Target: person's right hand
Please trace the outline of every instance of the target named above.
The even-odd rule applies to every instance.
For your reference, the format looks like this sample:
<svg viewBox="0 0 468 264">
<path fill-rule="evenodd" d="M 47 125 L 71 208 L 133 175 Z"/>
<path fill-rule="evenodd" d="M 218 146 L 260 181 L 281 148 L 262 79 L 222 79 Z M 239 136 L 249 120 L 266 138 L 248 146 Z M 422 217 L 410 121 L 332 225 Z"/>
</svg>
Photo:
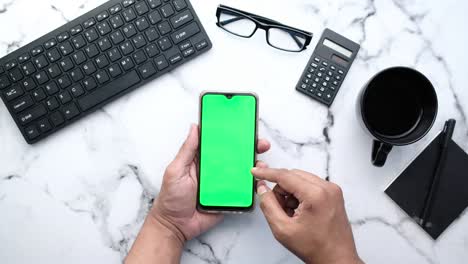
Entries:
<svg viewBox="0 0 468 264">
<path fill-rule="evenodd" d="M 304 261 L 312 264 L 363 263 L 357 254 L 352 232 L 345 210 L 342 191 L 337 185 L 323 180 L 315 175 L 298 170 L 273 169 L 256 167 L 251 170 L 253 174 L 258 180 L 266 180 L 278 184 L 271 190 L 263 181 L 259 181 L 257 185 L 257 192 L 261 198 L 260 206 L 276 239 L 284 246 Z"/>
</svg>

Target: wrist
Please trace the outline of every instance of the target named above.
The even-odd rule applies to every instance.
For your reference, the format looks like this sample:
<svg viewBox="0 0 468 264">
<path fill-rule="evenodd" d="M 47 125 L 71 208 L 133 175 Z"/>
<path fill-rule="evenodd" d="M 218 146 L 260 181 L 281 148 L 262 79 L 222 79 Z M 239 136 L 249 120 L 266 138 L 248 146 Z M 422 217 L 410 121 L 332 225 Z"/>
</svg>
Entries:
<svg viewBox="0 0 468 264">
<path fill-rule="evenodd" d="M 182 249 L 186 241 L 185 237 L 181 231 L 177 227 L 164 217 L 158 213 L 152 213 L 148 215 L 148 216 L 145 222 L 145 226 L 147 224 L 151 226 L 161 234 L 168 240 L 173 244 Z"/>
</svg>

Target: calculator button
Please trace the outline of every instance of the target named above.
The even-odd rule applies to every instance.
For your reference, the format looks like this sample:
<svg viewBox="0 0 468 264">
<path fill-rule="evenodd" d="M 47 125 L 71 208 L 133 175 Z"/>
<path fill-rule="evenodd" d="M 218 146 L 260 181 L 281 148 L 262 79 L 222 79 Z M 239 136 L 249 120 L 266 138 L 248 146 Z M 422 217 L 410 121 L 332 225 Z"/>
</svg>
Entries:
<svg viewBox="0 0 468 264">
<path fill-rule="evenodd" d="M 324 70 L 325 72 L 325 68 L 321 67 L 323 68 L 318 69 L 323 72 Z"/>
<path fill-rule="evenodd" d="M 338 86 L 339 82 L 338 84 L 338 81 L 333 81 L 333 85 L 336 86 Z"/>
<path fill-rule="evenodd" d="M 303 80 L 303 84 L 304 83 L 308 84 L 310 81 L 310 80 L 306 78 Z"/>
<path fill-rule="evenodd" d="M 311 79 L 312 79 L 312 74 L 310 73 L 306 75 L 306 78 Z"/>
<path fill-rule="evenodd" d="M 318 77 L 322 77 L 322 73 L 320 72 L 318 73 L 317 74 Z"/>
<path fill-rule="evenodd" d="M 326 74 L 328 74 L 328 76 L 332 76 L 334 74 L 330 71 Z"/>
<path fill-rule="evenodd" d="M 336 67 L 332 65 L 330 67 L 331 70 L 335 71 L 336 69 Z"/>
<path fill-rule="evenodd" d="M 309 70 L 310 73 L 314 73 L 315 71 L 315 69 L 311 67 Z"/>
<path fill-rule="evenodd" d="M 325 92 L 326 88 L 325 87 L 321 87 L 319 90 L 322 92 Z"/>
<path fill-rule="evenodd" d="M 330 77 L 327 76 L 325 79 L 327 82 L 330 81 Z"/>
<path fill-rule="evenodd" d="M 336 81 L 337 80 L 341 80 L 341 76 L 335 76 Z"/>
<path fill-rule="evenodd" d="M 320 59 L 316 57 L 314 59 L 315 62 L 319 63 L 320 61 Z"/>
<path fill-rule="evenodd" d="M 333 97 L 332 95 L 328 93 L 329 94 L 327 94 L 323 97 L 326 102 L 331 102 L 331 101 Z"/>
<path fill-rule="evenodd" d="M 337 89 L 333 86 L 330 86 L 330 89 L 334 91 L 335 90 Z"/>
<path fill-rule="evenodd" d="M 310 65 L 314 68 L 317 68 L 319 66 L 317 64 L 313 63 Z"/>
<path fill-rule="evenodd" d="M 322 63 L 323 66 L 327 67 L 328 65 L 328 63 L 324 61 Z"/>
<path fill-rule="evenodd" d="M 301 86 L 302 89 L 307 89 L 307 84 L 303 83 Z"/>
<path fill-rule="evenodd" d="M 345 73 L 341 70 L 338 70 L 338 73 L 342 75 Z"/>
<path fill-rule="evenodd" d="M 320 78 L 315 78 L 314 81 L 316 82 L 320 82 Z"/>
<path fill-rule="evenodd" d="M 321 98 L 323 96 L 322 92 L 317 92 L 316 95 L 317 96 Z"/>
<path fill-rule="evenodd" d="M 322 84 L 325 88 L 328 84 L 327 82 L 323 82 Z"/>
<path fill-rule="evenodd" d="M 317 87 L 317 83 L 313 83 L 311 86 L 311 87 L 316 88 Z"/>
</svg>

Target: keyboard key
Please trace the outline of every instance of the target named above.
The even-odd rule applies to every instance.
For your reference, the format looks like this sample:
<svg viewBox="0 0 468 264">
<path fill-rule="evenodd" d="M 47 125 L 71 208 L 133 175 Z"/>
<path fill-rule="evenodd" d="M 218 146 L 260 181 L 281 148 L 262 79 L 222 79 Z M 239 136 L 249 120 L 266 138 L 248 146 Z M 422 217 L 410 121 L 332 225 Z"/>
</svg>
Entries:
<svg viewBox="0 0 468 264">
<path fill-rule="evenodd" d="M 73 85 L 70 89 L 70 91 L 75 98 L 80 96 L 84 94 L 84 91 L 81 85 L 80 84 L 77 84 Z"/>
<path fill-rule="evenodd" d="M 16 68 L 12 70 L 11 70 L 9 74 L 10 76 L 10 78 L 13 82 L 17 82 L 24 78 L 23 74 L 22 74 L 20 69 Z"/>
<path fill-rule="evenodd" d="M 92 18 L 88 19 L 88 20 L 83 23 L 85 24 L 83 24 L 85 29 L 89 28 L 95 25 L 96 23 L 95 19 L 93 18 Z"/>
<path fill-rule="evenodd" d="M 83 51 L 79 51 L 72 55 L 73 59 L 77 65 L 79 65 L 86 61 L 86 56 Z"/>
<path fill-rule="evenodd" d="M 142 63 L 146 61 L 147 59 L 147 58 L 143 50 L 141 50 L 137 51 L 137 52 L 133 54 L 133 58 L 135 62 L 137 65 Z"/>
<path fill-rule="evenodd" d="M 85 48 L 86 53 L 89 58 L 93 58 L 99 54 L 99 51 L 95 44 L 93 44 L 89 45 L 89 46 Z"/>
<path fill-rule="evenodd" d="M 174 10 L 170 4 L 166 4 L 168 5 L 165 5 L 160 9 L 162 14 L 165 18 L 172 16 L 174 14 Z"/>
<path fill-rule="evenodd" d="M 98 44 L 101 50 L 101 51 L 105 51 L 111 48 L 112 46 L 108 38 L 106 37 L 98 41 Z"/>
<path fill-rule="evenodd" d="M 49 79 L 47 75 L 44 71 L 40 72 L 35 75 L 36 82 L 37 81 L 40 85 L 45 83 L 50 80 Z"/>
<path fill-rule="evenodd" d="M 109 62 L 104 54 L 100 56 L 95 59 L 95 61 L 98 67 L 102 69 L 103 68 L 109 65 Z"/>
<path fill-rule="evenodd" d="M 135 0 L 124 0 L 123 3 L 123 5 L 125 8 L 135 3 Z"/>
<path fill-rule="evenodd" d="M 147 55 L 151 58 L 159 54 L 159 50 L 155 44 L 150 44 L 150 45 L 146 47 L 146 51 Z"/>
<path fill-rule="evenodd" d="M 158 11 L 153 11 L 155 12 L 150 13 L 148 16 L 149 19 L 151 24 L 155 25 L 155 24 L 159 23 L 162 19 L 162 18 Z"/>
<path fill-rule="evenodd" d="M 139 31 L 143 31 L 148 28 L 149 28 L 150 25 L 149 24 L 146 18 L 145 17 L 141 17 L 143 18 L 138 19 L 135 23 L 137 27 L 137 28 Z"/>
<path fill-rule="evenodd" d="M 33 92 L 33 96 L 34 98 L 37 102 L 41 101 L 46 98 L 46 94 L 44 92 L 41 88 L 39 88 Z"/>
<path fill-rule="evenodd" d="M 30 96 L 29 95 L 25 95 L 25 96 L 17 100 L 11 104 L 12 106 L 13 112 L 14 110 L 17 114 L 18 113 L 26 109 L 34 104 L 34 102 Z"/>
<path fill-rule="evenodd" d="M 128 41 L 124 42 L 124 43 L 120 45 L 120 48 L 123 54 L 126 55 L 127 55 L 133 52 L 134 50 L 133 46 L 132 45 L 129 41 Z"/>
<path fill-rule="evenodd" d="M 82 29 L 81 25 L 78 25 L 70 29 L 70 32 L 72 36 L 73 36 L 82 32 L 83 29 Z"/>
<path fill-rule="evenodd" d="M 136 19 L 136 15 L 133 9 L 134 8 L 130 8 L 126 10 L 123 13 L 124 18 L 126 22 L 129 22 L 135 19 Z"/>
<path fill-rule="evenodd" d="M 199 32 L 200 32 L 200 28 L 198 26 L 196 22 L 192 22 L 192 23 L 177 31 L 172 34 L 171 37 L 175 44 L 177 44 L 186 40 L 194 35 Z"/>
<path fill-rule="evenodd" d="M 31 51 L 32 56 L 36 56 L 42 53 L 45 50 L 41 47 L 43 46 L 38 46 L 36 47 L 32 50 Z M 8 71 L 8 67 L 6 65 L 6 67 Z"/>
<path fill-rule="evenodd" d="M 161 35 L 164 35 L 170 33 L 172 30 L 169 23 L 166 21 L 163 22 L 157 25 L 159 32 L 160 30 Z"/>
<path fill-rule="evenodd" d="M 47 69 L 47 71 L 49 74 L 51 78 L 55 78 L 59 76 L 62 73 L 59 67 L 55 64 L 53 65 Z"/>
<path fill-rule="evenodd" d="M 129 38 L 137 34 L 137 32 L 134 26 L 132 25 L 134 24 L 130 24 L 126 26 L 123 29 L 123 31 L 126 37 Z"/>
<path fill-rule="evenodd" d="M 118 64 L 115 64 L 111 66 L 108 69 L 108 70 L 112 78 L 115 78 L 121 74 L 122 74 L 122 72 Z"/>
<path fill-rule="evenodd" d="M 60 91 L 59 90 L 59 89 L 57 85 L 53 80 L 52 82 L 48 84 L 44 87 L 48 95 L 52 95 Z"/>
<path fill-rule="evenodd" d="M 194 54 L 195 53 L 195 49 L 192 47 L 190 48 L 189 48 L 183 51 L 183 55 L 184 57 L 188 57 Z"/>
<path fill-rule="evenodd" d="M 100 14 L 98 14 L 96 18 L 98 22 L 99 22 L 108 18 L 109 17 L 109 13 L 106 11 L 101 12 Z"/>
<path fill-rule="evenodd" d="M 14 86 L 8 89 L 3 92 L 4 96 L 7 101 L 11 101 L 11 100 L 15 99 L 24 94 L 24 92 L 21 87 L 18 86 Z"/>
<path fill-rule="evenodd" d="M 121 65 L 125 71 L 127 71 L 133 68 L 134 66 L 134 64 L 130 57 L 126 58 L 120 62 Z"/>
<path fill-rule="evenodd" d="M 75 49 L 79 49 L 85 46 L 86 45 L 86 41 L 81 35 L 79 36 L 78 36 L 72 39 L 72 42 L 75 48 Z"/>
<path fill-rule="evenodd" d="M 72 100 L 71 96 L 68 91 L 65 90 L 63 91 L 62 92 L 58 94 L 58 97 L 62 104 L 65 104 Z"/>
<path fill-rule="evenodd" d="M 66 58 L 60 62 L 60 66 L 61 66 L 63 71 L 65 72 L 70 70 L 74 67 L 73 63 L 70 58 Z"/>
<path fill-rule="evenodd" d="M 65 121 L 61 113 L 59 112 L 56 112 L 52 113 L 49 117 L 51 121 L 56 127 L 59 126 L 65 122 Z"/>
<path fill-rule="evenodd" d="M 114 29 L 118 29 L 120 27 L 124 24 L 122 17 L 119 15 L 117 15 L 115 16 L 110 19 L 110 22 L 111 24 Z"/>
<path fill-rule="evenodd" d="M 174 64 L 182 60 L 182 57 L 179 53 L 169 58 L 170 63 L 173 64 Z"/>
<path fill-rule="evenodd" d="M 95 29 L 93 28 L 89 30 L 84 33 L 86 38 L 87 38 L 88 42 L 90 42 L 90 43 L 98 39 L 99 37 L 99 36 Z"/>
<path fill-rule="evenodd" d="M 102 71 L 98 72 L 95 76 L 96 80 L 101 84 L 105 83 L 105 82 L 109 81 L 110 78 L 109 77 L 107 73 L 105 72 L 107 71 Z"/>
<path fill-rule="evenodd" d="M 99 23 L 97 27 L 100 34 L 103 36 L 111 32 L 112 30 L 111 28 L 107 22 L 104 22 L 100 24 Z"/>
<path fill-rule="evenodd" d="M 119 4 L 118 4 L 114 6 L 109 9 L 111 15 L 113 15 L 121 11 L 122 10 L 122 6 Z"/>
<path fill-rule="evenodd" d="M 144 1 L 142 1 L 135 5 L 135 8 L 138 14 L 138 15 L 142 16 L 141 15 L 145 14 L 149 11 L 148 7 Z"/>
<path fill-rule="evenodd" d="M 57 82 L 59 86 L 63 89 L 66 88 L 71 85 L 71 82 L 68 76 L 66 75 L 63 76 L 57 79 Z"/>
<path fill-rule="evenodd" d="M 83 70 L 84 70 L 86 75 L 90 75 L 96 71 L 97 70 L 93 62 L 91 61 L 89 61 L 83 65 Z"/>
<path fill-rule="evenodd" d="M 67 41 L 59 45 L 59 48 L 63 56 L 65 56 L 71 54 L 73 52 L 73 48 L 71 44 Z"/>
<path fill-rule="evenodd" d="M 134 70 L 117 79 L 113 82 L 104 86 L 90 94 L 87 95 L 78 100 L 78 104 L 83 111 L 86 111 L 111 97 L 116 95 L 138 83 L 141 80 L 135 70 Z"/>
<path fill-rule="evenodd" d="M 61 56 L 59 52 L 59 51 L 55 48 L 52 49 L 47 52 L 47 57 L 48 57 L 50 62 L 53 63 L 59 60 L 60 58 L 61 60 Z"/>
<path fill-rule="evenodd" d="M 21 125 L 25 125 L 31 122 L 32 121 L 37 119 L 43 116 L 47 113 L 47 109 L 41 104 L 37 105 L 32 108 L 25 111 L 18 116 L 18 120 L 19 120 Z"/>
<path fill-rule="evenodd" d="M 158 42 L 158 43 L 162 51 L 168 50 L 168 49 L 172 47 L 172 45 L 170 41 L 167 37 L 165 37 L 161 39 Z"/>
<path fill-rule="evenodd" d="M 91 77 L 89 78 L 84 81 L 83 82 L 84 88 L 89 91 L 95 89 L 97 86 L 97 84 L 95 80 L 93 80 L 95 79 Z"/>
<path fill-rule="evenodd" d="M 114 62 L 122 58 L 122 56 L 120 52 L 117 48 L 114 48 L 109 51 L 108 52 L 108 56 L 112 63 L 113 62 Z"/>
<path fill-rule="evenodd" d="M 67 120 L 70 120 L 75 117 L 80 113 L 75 103 L 72 103 L 68 105 L 63 107 L 61 110 L 62 113 Z"/>
<path fill-rule="evenodd" d="M 132 41 L 136 49 L 138 49 L 146 45 L 147 44 L 145 39 L 142 34 L 138 35 L 132 39 Z"/>
<path fill-rule="evenodd" d="M 42 133 L 45 133 L 51 130 L 52 128 L 50 123 L 47 118 L 43 119 L 42 119 L 37 122 L 37 126 Z"/>
<path fill-rule="evenodd" d="M 33 79 L 32 78 L 28 78 L 23 81 L 22 82 L 22 86 L 26 91 L 30 91 L 37 87 L 37 86 Z"/>
<path fill-rule="evenodd" d="M 161 71 L 169 66 L 168 62 L 167 61 L 163 55 L 162 55 L 158 57 L 154 60 L 154 61 L 158 69 L 159 70 Z"/>
<path fill-rule="evenodd" d="M 70 74 L 71 77 L 74 82 L 77 82 L 83 79 L 84 77 L 84 76 L 81 70 L 79 69 L 81 68 L 77 68 L 70 72 Z"/>
<path fill-rule="evenodd" d="M 193 16 L 189 9 L 184 11 L 174 16 L 170 19 L 172 26 L 176 29 L 184 25 L 193 20 Z"/>
<path fill-rule="evenodd" d="M 18 57 L 18 61 L 19 63 L 23 63 L 27 61 L 31 58 L 29 54 L 30 53 L 26 53 Z M 1 69 L 0 72 L 1 74 Z"/>
<path fill-rule="evenodd" d="M 50 111 L 57 109 L 60 105 L 56 98 L 55 97 L 51 97 L 46 100 L 46 104 L 49 110 L 52 110 Z"/>
<path fill-rule="evenodd" d="M 176 10 L 179 11 L 187 7 L 187 5 L 184 0 L 174 0 L 173 3 Z"/>
<path fill-rule="evenodd" d="M 155 28 L 152 28 L 145 31 L 145 34 L 147 38 L 150 42 L 152 42 L 160 37 L 159 36 L 159 35 Z"/>
<path fill-rule="evenodd" d="M 3 89 L 8 87 L 12 84 L 11 83 L 6 75 L 2 75 L 4 76 L 0 76 L 0 89 Z"/>
<path fill-rule="evenodd" d="M 162 4 L 161 0 L 147 0 L 151 8 L 153 9 L 161 5 Z"/>
<path fill-rule="evenodd" d="M 41 55 L 35 59 L 34 60 L 35 65 L 39 68 L 37 69 L 41 69 L 49 65 L 48 61 L 47 60 L 44 55 Z"/>
<path fill-rule="evenodd" d="M 155 74 L 157 72 L 155 68 L 151 62 L 147 62 L 139 68 L 139 71 L 144 80 L 150 77 Z"/>
<path fill-rule="evenodd" d="M 57 36 L 57 40 L 60 42 L 62 42 L 68 39 L 69 39 L 70 36 L 69 35 L 67 32 L 65 32 L 61 33 L 61 34 Z"/>
<path fill-rule="evenodd" d="M 40 134 L 36 127 L 34 126 L 31 126 L 27 127 L 24 131 L 28 138 L 28 139 L 32 140 L 38 137 L 39 135 L 40 137 Z"/>
</svg>

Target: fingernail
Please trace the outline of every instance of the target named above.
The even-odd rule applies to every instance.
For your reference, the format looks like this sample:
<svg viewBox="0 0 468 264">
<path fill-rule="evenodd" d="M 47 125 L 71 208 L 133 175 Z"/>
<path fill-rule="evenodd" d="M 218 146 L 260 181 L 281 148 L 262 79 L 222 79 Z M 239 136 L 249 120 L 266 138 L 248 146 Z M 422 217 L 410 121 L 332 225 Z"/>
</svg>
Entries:
<svg viewBox="0 0 468 264">
<path fill-rule="evenodd" d="M 252 173 L 254 173 L 258 171 L 260 169 L 256 167 L 253 167 L 251 170 Z"/>
<path fill-rule="evenodd" d="M 260 196 L 261 195 L 267 192 L 268 190 L 266 186 L 265 185 L 261 185 L 257 188 L 257 192 Z"/>
</svg>

